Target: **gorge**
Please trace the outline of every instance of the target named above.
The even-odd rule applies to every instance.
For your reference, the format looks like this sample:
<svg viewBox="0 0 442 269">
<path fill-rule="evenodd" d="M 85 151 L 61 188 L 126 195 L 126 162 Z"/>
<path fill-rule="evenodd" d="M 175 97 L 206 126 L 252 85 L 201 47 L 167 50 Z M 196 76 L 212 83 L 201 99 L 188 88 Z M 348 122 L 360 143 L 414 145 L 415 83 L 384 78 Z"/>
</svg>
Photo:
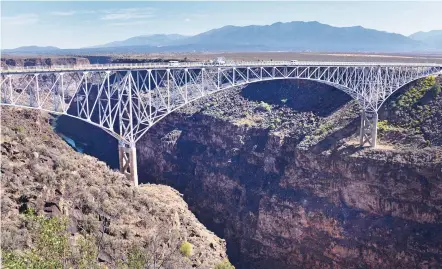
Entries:
<svg viewBox="0 0 442 269">
<path fill-rule="evenodd" d="M 442 95 L 437 88 L 441 77 L 421 80 L 405 87 L 389 99 L 380 113 L 380 140 L 378 149 L 363 149 L 358 146 L 359 109 L 349 97 L 333 87 L 309 81 L 287 81 L 258 83 L 211 96 L 170 115 L 153 127 L 138 143 L 138 162 L 140 183 L 156 183 L 169 185 L 181 193 L 189 208 L 206 227 L 227 242 L 227 254 L 237 268 L 435 268 L 442 263 L 441 203 L 442 177 Z M 81 144 L 85 153 L 95 156 L 115 169 L 118 165 L 117 142 L 104 132 L 83 122 L 66 117 L 58 117 L 56 131 Z"/>
<path fill-rule="evenodd" d="M 398 93 L 382 112 L 381 120 L 391 121 L 391 128 L 382 134 L 380 150 L 361 149 L 357 146 L 358 110 L 345 94 L 328 86 L 304 81 L 259 83 L 211 97 L 167 117 L 148 132 L 138 144 L 140 181 L 166 184 L 181 192 L 192 211 L 204 225 L 226 240 L 229 257 L 238 268 L 434 268 L 441 263 L 442 250 L 439 245 L 442 239 L 439 227 L 442 221 L 440 209 L 440 192 L 442 184 L 440 113 L 422 119 L 419 132 L 404 127 L 395 114 L 408 112 L 393 107 L 402 93 Z M 106 159 L 110 156 L 116 156 L 116 142 L 111 138 L 104 140 L 98 129 L 94 131 L 82 123 L 60 118 L 56 129 L 63 133 L 67 132 L 93 147 L 89 153 L 104 158 L 116 168 L 117 159 Z M 426 105 L 441 112 L 441 94 L 411 106 Z M 89 141 L 79 133 L 90 134 L 96 132 L 96 140 Z M 263 101 L 271 106 L 270 110 L 263 106 Z M 411 107 L 409 114 L 416 114 Z"/>
</svg>

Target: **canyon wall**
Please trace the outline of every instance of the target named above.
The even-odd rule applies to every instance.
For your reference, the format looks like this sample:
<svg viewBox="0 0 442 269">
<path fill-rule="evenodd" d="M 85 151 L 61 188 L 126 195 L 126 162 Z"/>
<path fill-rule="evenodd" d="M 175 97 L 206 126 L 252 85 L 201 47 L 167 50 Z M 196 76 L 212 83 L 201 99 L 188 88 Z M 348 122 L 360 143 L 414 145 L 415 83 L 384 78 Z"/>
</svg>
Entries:
<svg viewBox="0 0 442 269">
<path fill-rule="evenodd" d="M 207 109 L 187 111 L 170 115 L 151 129 L 138 145 L 139 179 L 167 184 L 182 192 L 191 209 L 208 228 L 227 240 L 229 256 L 238 268 L 438 268 L 442 263 L 442 195 L 442 149 L 438 146 L 421 148 L 411 147 L 394 147 L 386 140 L 381 140 L 379 149 L 362 149 L 357 145 L 359 120 L 353 104 L 347 102 L 343 95 L 326 86 L 288 83 L 280 85 L 257 85 L 252 87 L 274 89 L 254 94 L 256 101 L 263 98 L 273 106 L 260 123 L 237 121 L 249 117 L 242 114 L 252 111 L 262 115 L 257 102 L 253 111 L 247 88 L 237 93 L 205 100 Z M 285 105 L 292 100 L 298 118 L 290 120 L 291 131 L 285 133 L 284 120 L 275 126 L 265 124 L 268 119 L 278 117 L 282 98 Z M 308 114 L 309 106 L 311 111 L 318 107 L 323 108 L 322 113 Z M 328 90 L 323 101 L 306 101 L 317 99 Z M 287 90 L 293 90 L 287 101 Z M 248 105 L 236 106 L 245 100 Z"/>
</svg>

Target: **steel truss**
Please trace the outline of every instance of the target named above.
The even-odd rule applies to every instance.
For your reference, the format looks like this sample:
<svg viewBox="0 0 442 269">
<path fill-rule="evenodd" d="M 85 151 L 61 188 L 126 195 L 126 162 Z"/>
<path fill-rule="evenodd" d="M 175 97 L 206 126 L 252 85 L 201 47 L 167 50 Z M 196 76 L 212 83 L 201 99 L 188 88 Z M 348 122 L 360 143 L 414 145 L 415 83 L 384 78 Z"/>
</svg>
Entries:
<svg viewBox="0 0 442 269">
<path fill-rule="evenodd" d="M 33 70 L 6 70 L 2 72 L 0 81 L 1 93 L 1 104 L 39 109 L 58 114 L 67 115 L 85 121 L 102 129 L 119 140 L 120 166 L 122 171 L 129 175 L 134 184 L 138 183 L 136 172 L 136 155 L 135 144 L 153 125 L 169 114 L 191 102 L 219 91 L 256 82 L 283 79 L 301 79 L 312 80 L 332 85 L 348 94 L 361 106 L 361 125 L 360 144 L 376 147 L 377 127 L 377 112 L 386 99 L 405 84 L 424 77 L 441 73 L 442 65 L 428 64 L 374 64 L 352 63 L 308 63 L 292 65 L 286 62 L 280 64 L 259 62 L 246 64 L 241 63 L 224 66 L 208 66 L 192 64 L 183 64 L 179 67 L 145 67 L 141 66 L 98 68 L 92 64 L 82 70 L 55 67 L 38 73 Z"/>
</svg>

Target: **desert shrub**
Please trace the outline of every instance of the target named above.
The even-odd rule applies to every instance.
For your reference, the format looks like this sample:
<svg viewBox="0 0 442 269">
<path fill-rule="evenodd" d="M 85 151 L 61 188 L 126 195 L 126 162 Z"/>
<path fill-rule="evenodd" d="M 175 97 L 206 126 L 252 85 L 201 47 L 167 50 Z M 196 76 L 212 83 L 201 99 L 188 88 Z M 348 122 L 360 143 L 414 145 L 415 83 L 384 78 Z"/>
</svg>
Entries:
<svg viewBox="0 0 442 269">
<path fill-rule="evenodd" d="M 50 218 L 40 215 L 36 215 L 33 210 L 27 210 L 24 215 L 24 219 L 26 226 L 30 229 L 32 237 L 32 248 L 24 250 L 20 252 L 16 251 L 3 251 L 2 268 L 11 269 L 24 269 L 29 268 L 33 269 L 54 268 L 98 268 L 97 257 L 98 249 L 92 236 L 86 236 L 78 240 L 77 248 L 74 251 L 69 242 L 69 234 L 67 231 L 67 219 L 64 217 L 56 217 Z"/>
<path fill-rule="evenodd" d="M 146 253 L 142 248 L 138 247 L 132 247 L 129 251 L 127 257 L 127 268 L 134 269 L 145 269 L 148 262 L 148 257 Z"/>
<path fill-rule="evenodd" d="M 7 252 L 2 252 L 2 268 L 9 269 L 26 269 L 28 264 L 29 264 L 24 256 L 19 254 L 20 253 L 5 251 Z"/>
<path fill-rule="evenodd" d="M 29 228 L 32 232 L 33 238 L 33 248 L 20 253 L 16 252 L 6 252 L 3 261 L 3 268 L 63 268 L 67 262 L 70 251 L 68 242 L 67 225 L 67 220 L 64 218 L 47 218 L 43 216 L 36 216 L 33 210 L 27 210 L 25 213 L 25 219 Z"/>
<path fill-rule="evenodd" d="M 153 236 L 147 241 L 143 243 L 143 247 L 136 245 L 131 245 L 126 253 L 126 259 L 117 262 L 117 268 L 124 269 L 143 269 L 147 268 L 152 269 L 177 268 L 189 268 L 188 264 L 179 253 L 177 247 L 168 249 L 163 247 L 164 241 L 157 236 Z M 175 245 L 175 242 L 168 241 L 168 244 Z"/>
<path fill-rule="evenodd" d="M 320 136 L 326 134 L 333 129 L 333 122 L 329 121 L 325 122 L 325 123 L 320 125 L 319 128 L 316 129 L 315 134 L 315 135 Z"/>
<path fill-rule="evenodd" d="M 260 107 L 268 112 L 272 111 L 271 110 L 271 105 L 268 104 L 268 103 L 262 101 L 261 100 Z"/>
<path fill-rule="evenodd" d="M 188 257 L 190 257 L 192 254 L 192 244 L 186 241 L 182 243 L 180 247 L 180 252 L 183 256 Z"/>
<path fill-rule="evenodd" d="M 81 232 L 90 234 L 98 231 L 100 227 L 100 221 L 94 215 L 90 214 L 83 216 L 83 219 L 78 220 L 78 226 Z"/>
<path fill-rule="evenodd" d="M 12 226 L 13 227 L 2 228 L 1 235 L 1 247 L 2 251 L 8 251 L 16 249 L 19 249 L 22 245 L 26 243 L 27 239 L 27 233 L 20 230 L 16 227 Z M 3 199 L 2 204 L 2 208 L 5 202 Z"/>
<path fill-rule="evenodd" d="M 79 255 L 74 258 L 76 264 L 78 264 L 78 268 L 80 269 L 99 268 L 97 265 L 96 259 L 98 255 L 98 248 L 96 244 L 96 241 L 94 237 L 90 235 L 85 235 L 84 237 L 80 237 L 78 240 L 77 245 L 77 252 L 76 250 L 77 255 Z"/>
<path fill-rule="evenodd" d="M 114 198 L 117 197 L 117 194 L 113 188 L 114 187 L 107 186 L 106 189 L 106 191 L 108 195 L 110 198 Z"/>
<path fill-rule="evenodd" d="M 215 266 L 215 269 L 235 269 L 235 268 L 226 258 L 223 262 L 219 263 Z"/>
<path fill-rule="evenodd" d="M 378 130 L 382 132 L 385 132 L 389 130 L 390 128 L 387 120 L 381 120 L 383 121 L 378 121 L 377 126 Z"/>
<path fill-rule="evenodd" d="M 63 170 L 71 170 L 72 168 L 72 164 L 71 166 L 70 160 L 63 155 L 59 155 L 58 157 L 54 159 L 55 167 L 56 168 L 61 168 Z"/>
<path fill-rule="evenodd" d="M 18 126 L 11 128 L 17 133 L 22 134 L 26 131 L 25 130 L 24 126 Z"/>
</svg>

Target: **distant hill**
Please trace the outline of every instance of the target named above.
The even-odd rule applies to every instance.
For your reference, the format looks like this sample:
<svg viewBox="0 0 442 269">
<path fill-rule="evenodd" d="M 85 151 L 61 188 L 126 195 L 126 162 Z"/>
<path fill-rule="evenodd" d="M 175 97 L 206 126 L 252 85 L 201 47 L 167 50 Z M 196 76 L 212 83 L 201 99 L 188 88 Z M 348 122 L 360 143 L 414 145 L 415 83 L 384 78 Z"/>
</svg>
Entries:
<svg viewBox="0 0 442 269">
<path fill-rule="evenodd" d="M 409 36 L 411 39 L 423 42 L 427 44 L 433 48 L 438 50 L 442 50 L 442 30 L 432 30 L 434 31 L 424 32 L 418 32 L 413 34 Z"/>
<path fill-rule="evenodd" d="M 167 46 L 172 45 L 176 42 L 183 39 L 187 38 L 187 36 L 176 34 L 156 34 L 154 35 L 145 35 L 137 36 L 124 40 L 120 41 L 116 41 L 105 44 L 104 45 L 94 46 L 94 48 L 105 47 L 112 47 L 133 46 L 141 46 L 145 45 L 150 46 Z"/>
<path fill-rule="evenodd" d="M 29 53 L 31 52 L 38 53 L 58 51 L 61 50 L 60 48 L 52 46 L 44 46 L 46 47 L 38 46 L 24 46 L 16 48 L 12 49 L 3 49 L 2 52 L 5 53 Z"/>
<path fill-rule="evenodd" d="M 398 34 L 364 28 L 360 26 L 346 27 L 336 27 L 314 21 L 308 22 L 295 21 L 284 23 L 278 22 L 270 25 L 228 26 L 212 30 L 193 36 L 186 36 L 175 34 L 163 34 L 136 36 L 125 40 L 112 42 L 102 45 L 86 48 L 61 50 L 57 48 L 48 47 L 23 47 L 12 50 L 3 50 L 4 53 L 29 53 L 34 49 L 36 53 L 46 52 L 54 54 L 81 54 L 104 53 L 140 53 L 163 52 L 183 52 L 196 51 L 200 52 L 239 51 L 301 51 L 324 52 L 429 52 L 442 51 L 439 41 L 437 31 L 426 33 L 417 33 L 409 37 Z"/>
</svg>

